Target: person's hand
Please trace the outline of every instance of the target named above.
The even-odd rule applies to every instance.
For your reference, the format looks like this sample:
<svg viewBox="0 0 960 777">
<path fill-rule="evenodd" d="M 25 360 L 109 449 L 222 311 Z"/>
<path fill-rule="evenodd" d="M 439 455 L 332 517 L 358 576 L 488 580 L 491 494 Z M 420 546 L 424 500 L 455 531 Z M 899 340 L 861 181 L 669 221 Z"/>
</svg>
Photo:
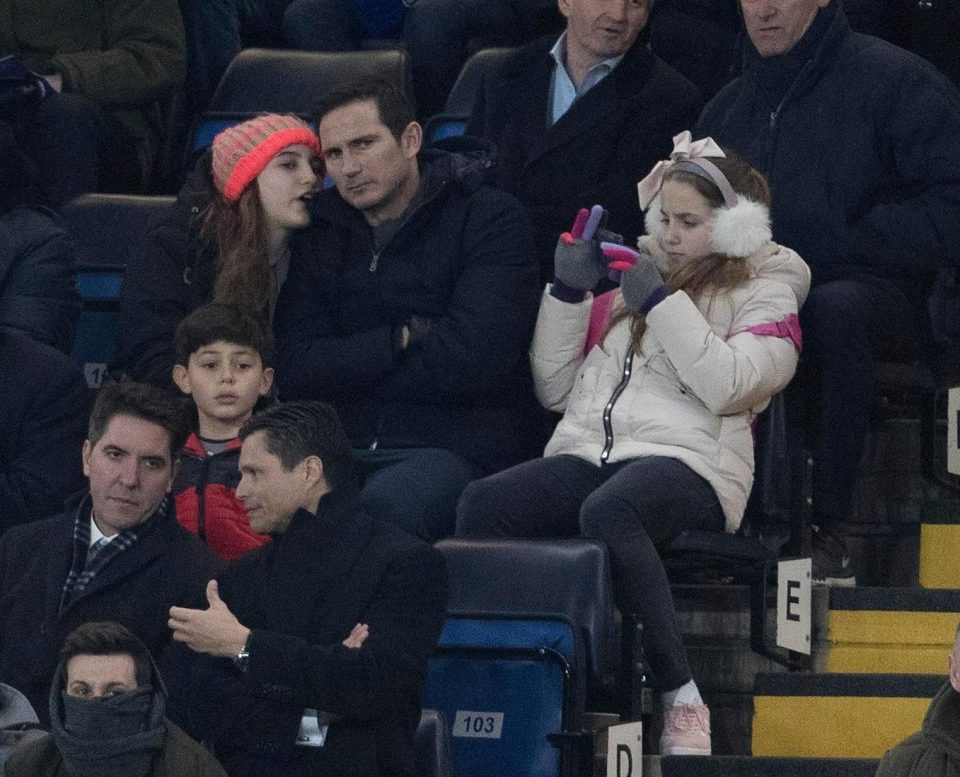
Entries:
<svg viewBox="0 0 960 777">
<path fill-rule="evenodd" d="M 394 348 L 395 352 L 402 352 L 412 345 L 425 339 L 432 330 L 434 323 L 432 319 L 414 314 L 396 330 Z"/>
<path fill-rule="evenodd" d="M 352 649 L 356 649 L 360 648 L 369 636 L 369 627 L 367 624 L 357 623 L 353 628 L 347 638 L 343 640 L 342 644 L 346 647 Z"/>
<path fill-rule="evenodd" d="M 173 631 L 173 640 L 185 643 L 196 652 L 215 656 L 230 657 L 236 656 L 245 646 L 251 630 L 242 625 L 219 596 L 217 580 L 210 580 L 207 585 L 206 594 L 209 607 L 205 610 L 176 607 L 171 607 L 168 625 Z"/>
<path fill-rule="evenodd" d="M 342 644 L 349 649 L 359 649 L 369 636 L 369 625 L 358 622 L 352 629 L 347 638 L 343 640 Z M 317 716 L 318 724 L 321 726 L 337 722 L 341 720 L 341 716 L 323 711 L 317 710 Z"/>
<path fill-rule="evenodd" d="M 554 270 L 556 280 L 568 287 L 583 292 L 593 289 L 606 273 L 606 262 L 602 254 L 599 243 L 594 238 L 605 222 L 607 214 L 601 205 L 596 205 L 589 211 L 583 208 L 579 211 L 569 232 L 565 232 L 560 235 L 555 251 Z"/>
<path fill-rule="evenodd" d="M 47 83 L 55 92 L 60 93 L 63 91 L 63 79 L 62 75 L 58 73 L 44 75 L 43 78 Z"/>
<path fill-rule="evenodd" d="M 621 273 L 620 286 L 625 308 L 633 313 L 645 315 L 666 296 L 666 291 L 661 274 L 652 256 L 646 251 L 638 252 L 624 246 L 607 243 L 602 243 L 602 249 L 605 257 L 611 260 L 609 266 L 610 270 Z"/>
</svg>

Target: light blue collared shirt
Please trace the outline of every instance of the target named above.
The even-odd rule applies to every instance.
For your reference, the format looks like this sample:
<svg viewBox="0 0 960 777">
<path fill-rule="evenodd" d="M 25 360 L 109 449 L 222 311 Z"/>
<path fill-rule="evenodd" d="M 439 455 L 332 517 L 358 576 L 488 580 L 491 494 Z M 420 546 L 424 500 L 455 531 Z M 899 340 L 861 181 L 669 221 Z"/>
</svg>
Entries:
<svg viewBox="0 0 960 777">
<path fill-rule="evenodd" d="M 558 39 L 550 51 L 550 55 L 555 64 L 551 81 L 551 91 L 548 109 L 548 127 L 553 125 L 567 112 L 574 102 L 602 81 L 620 62 L 624 55 L 620 55 L 600 62 L 588 70 L 579 87 L 575 86 L 570 78 L 565 66 L 566 52 L 566 31 Z"/>
</svg>

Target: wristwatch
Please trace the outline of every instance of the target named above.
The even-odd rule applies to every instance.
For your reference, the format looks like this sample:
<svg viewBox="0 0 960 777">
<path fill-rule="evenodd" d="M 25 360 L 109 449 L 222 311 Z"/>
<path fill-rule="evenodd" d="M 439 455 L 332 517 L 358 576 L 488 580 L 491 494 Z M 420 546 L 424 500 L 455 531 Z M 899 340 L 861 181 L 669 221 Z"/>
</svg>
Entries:
<svg viewBox="0 0 960 777">
<path fill-rule="evenodd" d="M 249 649 L 248 651 L 249 636 L 241 649 L 232 659 L 235 667 L 241 672 L 246 673 L 249 668 Z"/>
</svg>

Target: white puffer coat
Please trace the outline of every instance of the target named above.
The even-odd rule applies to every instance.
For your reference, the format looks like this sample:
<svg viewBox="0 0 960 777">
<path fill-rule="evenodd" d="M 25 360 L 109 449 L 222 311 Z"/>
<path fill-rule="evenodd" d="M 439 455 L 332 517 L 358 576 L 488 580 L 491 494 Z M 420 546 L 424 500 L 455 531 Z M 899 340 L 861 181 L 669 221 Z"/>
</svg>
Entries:
<svg viewBox="0 0 960 777">
<path fill-rule="evenodd" d="M 794 319 L 809 290 L 810 273 L 806 264 L 790 249 L 769 243 L 748 258 L 754 270 L 750 280 L 733 290 L 695 302 L 683 291 L 672 293 L 649 312 L 640 354 L 632 355 L 629 320 L 622 320 L 584 357 L 592 300 L 567 304 L 544 292 L 531 350 L 531 359 L 537 396 L 547 409 L 565 412 L 543 455 L 570 454 L 599 464 L 649 456 L 662 456 L 680 460 L 709 482 L 718 495 L 726 520 L 726 530 L 734 533 L 740 524 L 753 480 L 753 442 L 750 422 L 793 377 L 799 352 L 790 338 L 751 332 L 750 328 Z"/>
</svg>

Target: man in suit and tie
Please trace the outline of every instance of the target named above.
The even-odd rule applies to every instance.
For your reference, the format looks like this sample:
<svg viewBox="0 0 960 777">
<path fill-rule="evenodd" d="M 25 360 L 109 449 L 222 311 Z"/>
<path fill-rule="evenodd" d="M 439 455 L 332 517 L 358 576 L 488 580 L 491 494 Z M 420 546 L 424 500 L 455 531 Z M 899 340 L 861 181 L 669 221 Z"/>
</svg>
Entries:
<svg viewBox="0 0 960 777">
<path fill-rule="evenodd" d="M 58 652 L 67 634 L 83 622 L 117 620 L 132 631 L 160 658 L 172 639 L 166 623 L 169 606 L 199 603 L 212 567 L 210 557 L 200 542 L 177 523 L 169 494 L 176 470 L 176 457 L 188 434 L 190 419 L 182 402 L 151 386 L 128 383 L 105 386 L 99 393 L 92 411 L 82 452 L 83 470 L 89 481 L 89 492 L 79 503 L 59 516 L 11 527 L 0 538 L 0 680 L 24 692 L 43 722 L 48 725 L 48 692 L 58 661 Z"/>
<path fill-rule="evenodd" d="M 610 213 L 609 229 L 622 235 L 629 244 L 643 231 L 642 216 L 636 200 L 636 184 L 672 147 L 672 136 L 693 124 L 702 102 L 695 86 L 649 51 L 643 32 L 654 0 L 557 0 L 567 23 L 559 39 L 545 37 L 516 50 L 485 76 L 466 131 L 488 139 L 497 146 L 495 183 L 515 195 L 527 208 L 532 222 L 542 282 L 553 279 L 553 252 L 558 235 L 568 228 L 578 209 L 602 203 Z"/>
</svg>

